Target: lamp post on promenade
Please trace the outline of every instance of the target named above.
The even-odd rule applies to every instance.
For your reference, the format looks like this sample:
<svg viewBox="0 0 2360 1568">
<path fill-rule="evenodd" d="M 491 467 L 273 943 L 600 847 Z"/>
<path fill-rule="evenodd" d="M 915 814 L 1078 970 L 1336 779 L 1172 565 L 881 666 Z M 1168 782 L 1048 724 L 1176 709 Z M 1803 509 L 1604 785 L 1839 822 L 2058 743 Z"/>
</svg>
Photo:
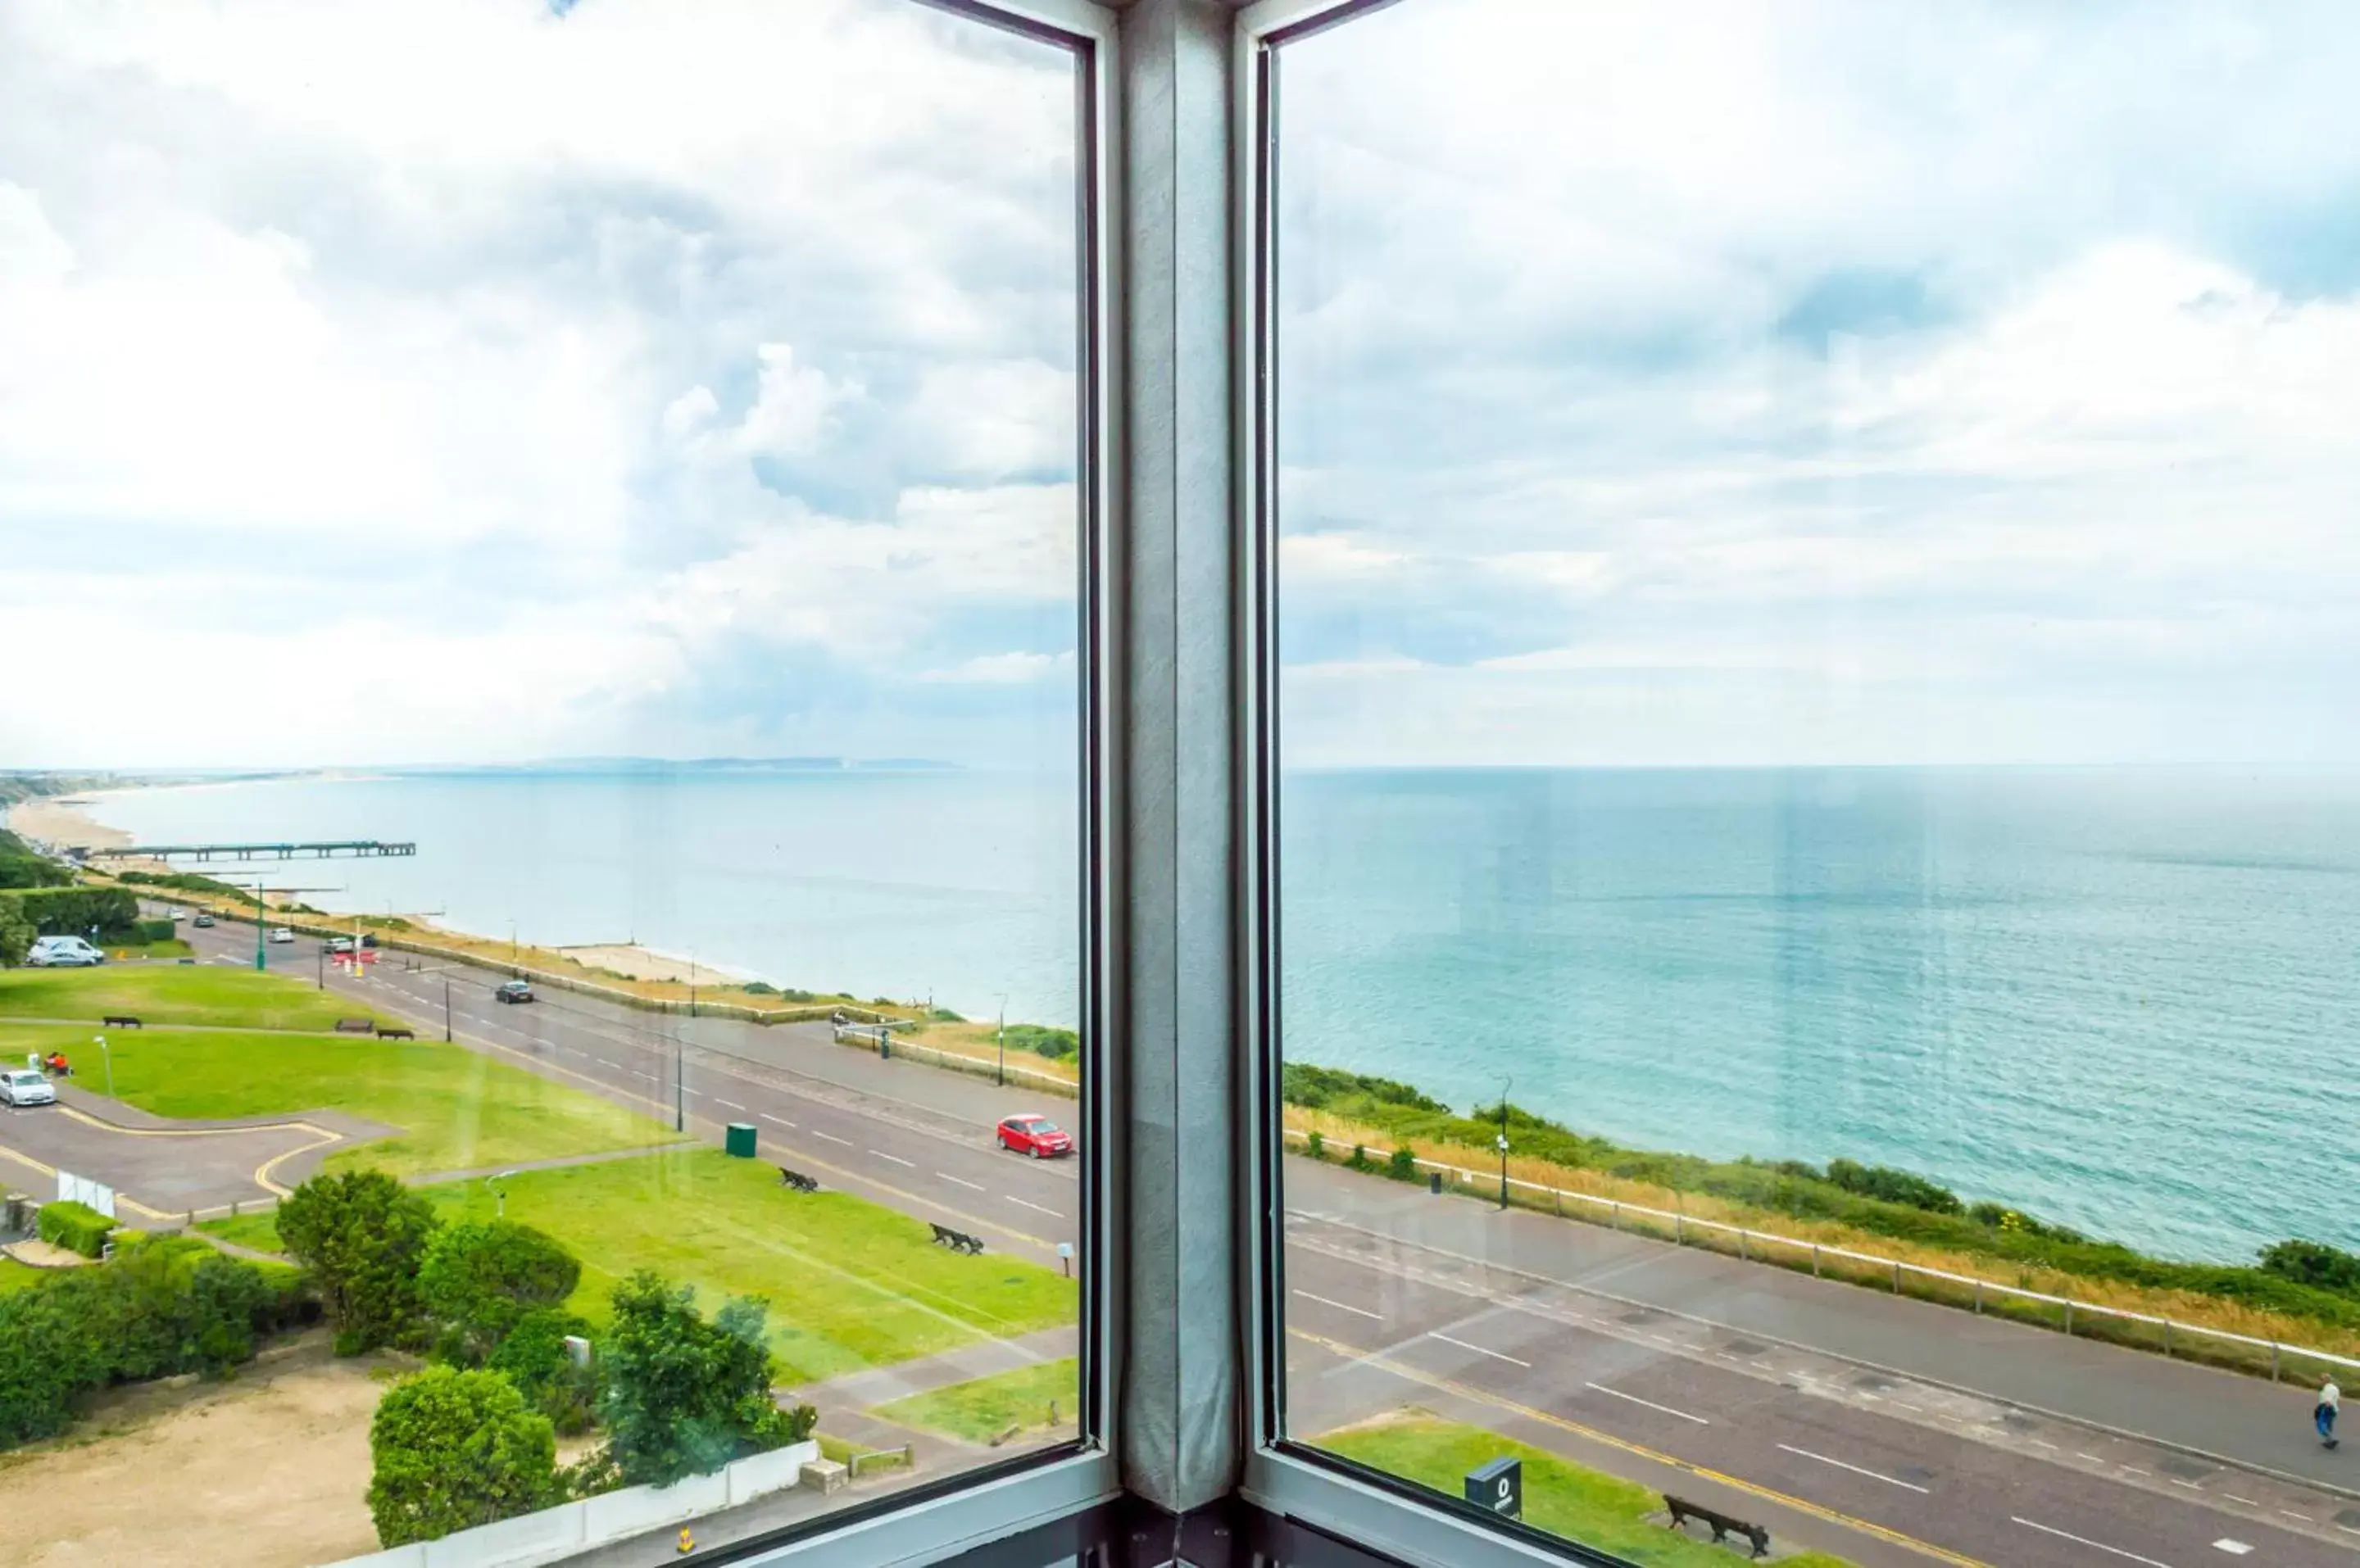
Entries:
<svg viewBox="0 0 2360 1568">
<path fill-rule="evenodd" d="M 1500 1159 L 1499 1206 L 1503 1212 L 1509 1207 L 1508 1165 L 1509 1141 L 1507 1132 L 1509 1115 L 1509 1092 L 1513 1084 L 1513 1076 L 1504 1078 L 1500 1102 L 1500 1129 L 1495 1141 Z"/>
</svg>

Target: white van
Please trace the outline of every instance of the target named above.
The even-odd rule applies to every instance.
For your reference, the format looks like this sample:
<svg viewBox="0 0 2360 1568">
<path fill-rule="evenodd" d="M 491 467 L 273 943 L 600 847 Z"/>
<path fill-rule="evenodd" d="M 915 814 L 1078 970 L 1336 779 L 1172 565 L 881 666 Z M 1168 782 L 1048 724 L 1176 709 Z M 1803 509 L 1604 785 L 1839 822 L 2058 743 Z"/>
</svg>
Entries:
<svg viewBox="0 0 2360 1568">
<path fill-rule="evenodd" d="M 31 966 L 85 966 L 104 963 L 104 954 L 79 935 L 52 935 L 37 938 L 27 952 L 27 962 Z"/>
</svg>

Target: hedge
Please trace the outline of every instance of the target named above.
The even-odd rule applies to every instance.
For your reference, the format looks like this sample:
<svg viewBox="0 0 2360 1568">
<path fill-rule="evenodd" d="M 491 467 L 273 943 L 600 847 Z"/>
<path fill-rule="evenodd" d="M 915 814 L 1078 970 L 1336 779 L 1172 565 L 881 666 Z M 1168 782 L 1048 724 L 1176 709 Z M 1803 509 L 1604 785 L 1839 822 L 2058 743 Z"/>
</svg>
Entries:
<svg viewBox="0 0 2360 1568">
<path fill-rule="evenodd" d="M 116 1222 L 79 1202 L 60 1201 L 41 1204 L 37 1216 L 38 1235 L 42 1241 L 95 1258 L 101 1256 L 110 1232 L 114 1229 Z"/>
<path fill-rule="evenodd" d="M 103 1266 L 48 1272 L 28 1288 L 0 1296 L 0 1448 L 56 1435 L 70 1428 L 83 1398 L 106 1385 L 193 1372 L 219 1376 L 254 1356 L 261 1335 L 304 1321 L 315 1311 L 301 1293 L 293 1270 L 228 1258 L 195 1237 L 149 1237 L 121 1232 L 115 1258 Z"/>
<path fill-rule="evenodd" d="M 135 928 L 140 918 L 136 895 L 121 887 L 67 887 L 0 891 L 0 909 L 12 908 L 41 935 L 85 935 L 95 926 L 104 936 L 117 936 Z"/>
</svg>

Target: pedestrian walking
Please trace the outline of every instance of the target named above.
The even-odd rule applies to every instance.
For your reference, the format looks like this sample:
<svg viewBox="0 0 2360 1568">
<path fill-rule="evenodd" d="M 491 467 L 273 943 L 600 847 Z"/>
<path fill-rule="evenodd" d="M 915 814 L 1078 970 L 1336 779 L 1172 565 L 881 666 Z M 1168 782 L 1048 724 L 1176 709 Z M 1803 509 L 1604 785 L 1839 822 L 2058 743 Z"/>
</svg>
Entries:
<svg viewBox="0 0 2360 1568">
<path fill-rule="evenodd" d="M 2340 1406 L 2340 1390 L 2331 1377 L 2323 1380 L 2314 1412 L 2315 1426 L 2323 1446 L 2332 1451 L 2338 1447 L 2338 1440 L 2333 1432 Z"/>
</svg>

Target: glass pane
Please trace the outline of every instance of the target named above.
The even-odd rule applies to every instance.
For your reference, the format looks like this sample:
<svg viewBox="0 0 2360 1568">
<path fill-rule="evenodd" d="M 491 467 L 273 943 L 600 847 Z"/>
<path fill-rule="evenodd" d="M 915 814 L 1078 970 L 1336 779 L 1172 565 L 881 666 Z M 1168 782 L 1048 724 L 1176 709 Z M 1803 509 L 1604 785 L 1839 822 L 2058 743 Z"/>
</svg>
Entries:
<svg viewBox="0 0 2360 1568">
<path fill-rule="evenodd" d="M 1633 1562 L 1710 1565 L 1754 1541 L 1810 1563 L 2345 1563 L 2359 1519 L 2328 1417 L 2360 1367 L 2360 1096 L 2349 1059 L 2360 1024 L 2360 687 L 2359 261 L 2360 143 L 2334 136 L 2360 56 L 2360 16 L 2335 5 L 1404 2 L 1276 47 L 1277 620 L 1288 1435 Z"/>
<path fill-rule="evenodd" d="M 907 0 L 529 0 L 399 5 L 0 5 L 0 625 L 16 654 L 0 703 L 0 1141 L 12 1245 L 0 1274 L 0 1440 L 20 1507 L 0 1522 L 0 1560 L 296 1566 L 480 1530 L 466 1561 L 548 1562 L 637 1532 L 633 1561 L 732 1541 L 1079 1439 L 1084 1052 L 1078 114 L 1087 61 L 1075 50 Z"/>
</svg>

